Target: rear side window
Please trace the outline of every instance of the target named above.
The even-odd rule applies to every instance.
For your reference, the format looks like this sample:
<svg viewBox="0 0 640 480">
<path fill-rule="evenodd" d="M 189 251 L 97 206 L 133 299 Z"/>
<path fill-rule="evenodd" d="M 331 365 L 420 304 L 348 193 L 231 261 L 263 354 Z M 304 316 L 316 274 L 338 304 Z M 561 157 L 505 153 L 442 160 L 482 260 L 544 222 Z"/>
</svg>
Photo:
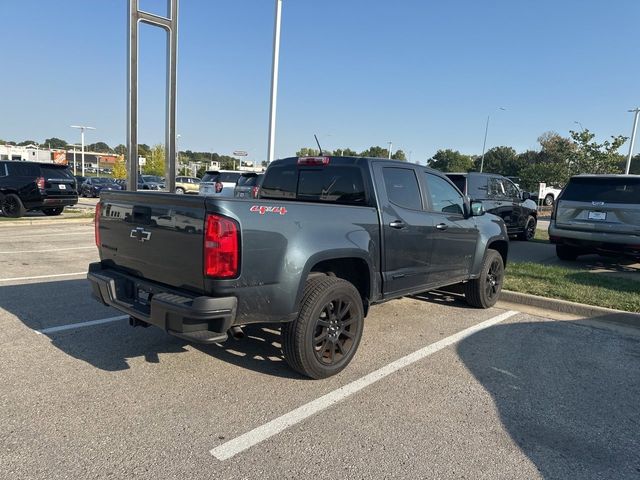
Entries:
<svg viewBox="0 0 640 480">
<path fill-rule="evenodd" d="M 41 166 L 42 175 L 46 180 L 55 179 L 61 179 L 72 180 L 73 176 L 71 172 L 68 168 L 64 167 L 45 166 Z"/>
<path fill-rule="evenodd" d="M 413 169 L 388 167 L 383 169 L 383 174 L 387 195 L 390 202 L 401 207 L 411 209 L 418 210 L 422 209 L 422 201 L 417 179 Z"/>
<path fill-rule="evenodd" d="M 604 178 L 574 178 L 570 180 L 560 198 L 562 200 L 585 202 L 599 202 L 623 204 L 640 204 L 640 178 Z"/>
<path fill-rule="evenodd" d="M 217 182 L 220 174 L 217 172 L 209 173 L 208 171 L 203 177 L 201 181 L 204 182 Z"/>
<path fill-rule="evenodd" d="M 33 164 L 27 163 L 16 162 L 7 163 L 8 174 L 14 176 L 35 177 L 39 177 L 40 173 L 38 166 Z"/>
<path fill-rule="evenodd" d="M 222 172 L 221 171 L 220 176 L 218 181 L 225 183 L 236 183 L 239 178 L 241 174 L 240 173 L 232 172 Z"/>
<path fill-rule="evenodd" d="M 466 194 L 473 199 L 484 199 L 488 198 L 488 177 L 483 175 L 469 175 L 468 177 L 467 190 Z"/>
<path fill-rule="evenodd" d="M 367 201 L 361 170 L 357 167 L 345 166 L 331 166 L 319 168 L 310 168 L 299 169 L 288 166 L 272 167 L 264 178 L 264 182 L 261 188 L 260 198 L 287 199 L 296 199 L 304 201 L 324 202 L 354 205 L 365 205 Z"/>
</svg>

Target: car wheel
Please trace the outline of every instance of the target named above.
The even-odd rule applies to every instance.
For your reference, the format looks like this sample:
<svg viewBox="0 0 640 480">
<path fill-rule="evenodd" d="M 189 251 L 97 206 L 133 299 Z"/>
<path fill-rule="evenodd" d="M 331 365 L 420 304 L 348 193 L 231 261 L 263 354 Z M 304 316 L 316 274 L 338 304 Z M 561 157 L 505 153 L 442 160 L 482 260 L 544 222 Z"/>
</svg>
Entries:
<svg viewBox="0 0 640 480">
<path fill-rule="evenodd" d="M 547 206 L 552 206 L 554 203 L 554 198 L 552 194 L 547 194 L 544 199 L 544 205 Z"/>
<path fill-rule="evenodd" d="M 567 261 L 575 261 L 580 252 L 577 248 L 565 245 L 556 245 L 556 254 L 559 259 Z"/>
<path fill-rule="evenodd" d="M 502 257 L 496 250 L 488 249 L 484 258 L 481 271 L 479 278 L 468 281 L 464 286 L 465 298 L 468 304 L 473 307 L 485 309 L 494 306 L 500 295 L 504 279 L 504 265 Z"/>
<path fill-rule="evenodd" d="M 18 195 L 10 193 L 5 195 L 0 206 L 2 211 L 5 216 L 12 218 L 19 218 L 23 216 L 27 212 L 21 200 Z"/>
<path fill-rule="evenodd" d="M 184 194 L 185 192 L 185 190 L 183 188 L 179 187 L 177 187 L 175 191 L 176 194 Z"/>
<path fill-rule="evenodd" d="M 286 360 L 291 367 L 298 372 L 313 379 L 327 378 L 338 373 L 348 365 L 354 356 L 361 339 L 364 325 L 364 313 L 362 299 L 357 289 L 348 281 L 332 276 L 322 276 L 309 279 L 306 284 L 298 317 L 292 322 L 284 324 L 282 328 L 282 350 Z"/>
<path fill-rule="evenodd" d="M 50 216 L 55 216 L 59 215 L 63 212 L 64 208 L 65 207 L 54 207 L 56 208 L 52 208 L 42 209 L 42 211 L 45 215 Z"/>
<path fill-rule="evenodd" d="M 537 223 L 535 216 L 530 215 L 527 219 L 524 230 L 518 236 L 519 240 L 527 241 L 532 240 L 535 236 L 536 229 Z"/>
</svg>

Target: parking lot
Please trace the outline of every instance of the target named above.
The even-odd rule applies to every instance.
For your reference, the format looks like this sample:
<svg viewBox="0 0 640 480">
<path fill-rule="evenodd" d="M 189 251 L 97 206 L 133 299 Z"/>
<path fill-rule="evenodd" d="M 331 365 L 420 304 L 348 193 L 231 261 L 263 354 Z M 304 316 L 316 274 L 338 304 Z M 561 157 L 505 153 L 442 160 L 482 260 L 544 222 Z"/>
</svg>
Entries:
<svg viewBox="0 0 640 480">
<path fill-rule="evenodd" d="M 247 338 L 217 346 L 193 346 L 154 328 L 130 328 L 124 316 L 92 300 L 84 276 L 89 262 L 98 260 L 90 220 L 85 224 L 33 226 L 0 226 L 0 311 L 2 358 L 0 365 L 0 478 L 23 479 L 87 478 L 523 478 L 638 478 L 640 474 L 640 332 L 594 320 L 560 320 L 498 308 L 475 311 L 451 296 L 433 293 L 392 301 L 373 308 L 367 318 L 364 336 L 356 358 L 344 372 L 324 381 L 312 381 L 291 372 L 280 355 L 278 326 L 247 328 Z"/>
</svg>

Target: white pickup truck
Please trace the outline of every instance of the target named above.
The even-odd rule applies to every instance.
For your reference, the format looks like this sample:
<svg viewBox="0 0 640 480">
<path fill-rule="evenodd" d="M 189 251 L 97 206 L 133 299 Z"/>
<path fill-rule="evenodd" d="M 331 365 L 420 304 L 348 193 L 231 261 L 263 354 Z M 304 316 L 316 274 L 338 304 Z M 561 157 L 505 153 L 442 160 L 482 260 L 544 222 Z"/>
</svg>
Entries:
<svg viewBox="0 0 640 480">
<path fill-rule="evenodd" d="M 551 186 L 547 186 L 543 183 L 541 183 L 539 189 L 539 202 L 542 201 L 543 205 L 548 206 L 553 206 L 557 198 L 562 189 Z"/>
</svg>

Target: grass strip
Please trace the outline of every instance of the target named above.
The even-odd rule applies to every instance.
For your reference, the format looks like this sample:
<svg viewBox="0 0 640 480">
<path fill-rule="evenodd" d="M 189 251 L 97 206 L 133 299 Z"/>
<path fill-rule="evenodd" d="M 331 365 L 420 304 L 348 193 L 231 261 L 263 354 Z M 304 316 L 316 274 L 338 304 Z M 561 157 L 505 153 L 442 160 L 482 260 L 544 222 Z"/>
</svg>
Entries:
<svg viewBox="0 0 640 480">
<path fill-rule="evenodd" d="M 597 273 L 579 269 L 574 269 L 550 265 L 542 265 L 529 262 L 523 263 L 510 263 L 506 271 L 504 288 L 512 291 L 582 303 L 592 305 L 634 312 L 640 312 L 640 281 L 612 276 L 605 273 Z"/>
</svg>

